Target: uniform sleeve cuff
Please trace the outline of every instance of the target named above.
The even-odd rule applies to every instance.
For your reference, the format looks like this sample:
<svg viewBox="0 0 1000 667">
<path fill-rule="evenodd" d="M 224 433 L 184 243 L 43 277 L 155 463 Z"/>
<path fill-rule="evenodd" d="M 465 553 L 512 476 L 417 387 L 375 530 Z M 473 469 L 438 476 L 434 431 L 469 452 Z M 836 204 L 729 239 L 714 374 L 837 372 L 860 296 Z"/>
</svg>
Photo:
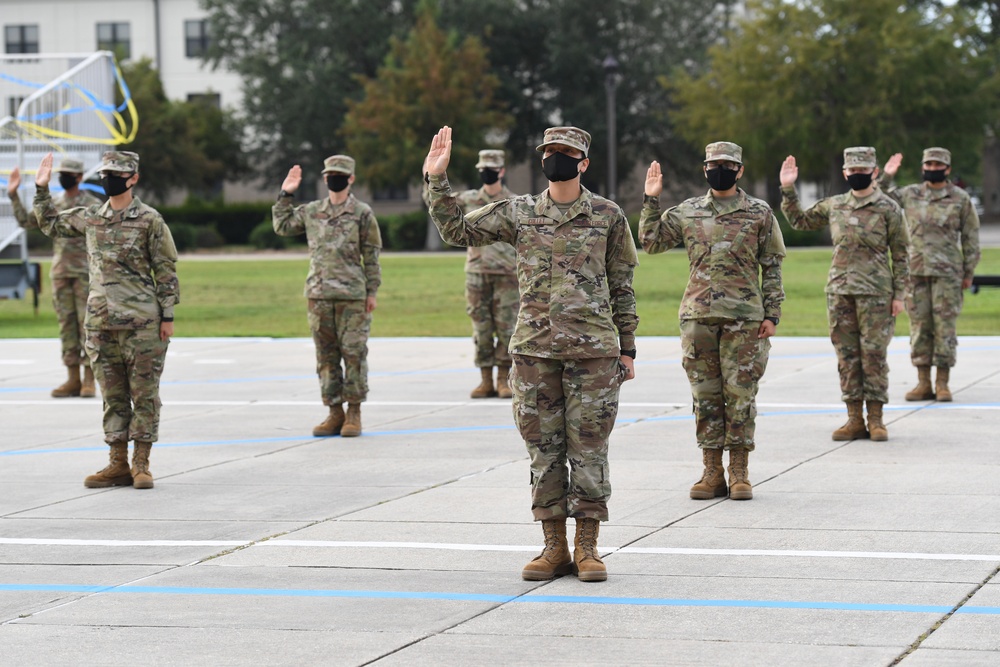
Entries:
<svg viewBox="0 0 1000 667">
<path fill-rule="evenodd" d="M 634 351 L 636 348 L 635 340 L 635 336 L 631 334 L 624 334 L 620 336 L 620 349 L 623 351 L 630 350 Z"/>
</svg>

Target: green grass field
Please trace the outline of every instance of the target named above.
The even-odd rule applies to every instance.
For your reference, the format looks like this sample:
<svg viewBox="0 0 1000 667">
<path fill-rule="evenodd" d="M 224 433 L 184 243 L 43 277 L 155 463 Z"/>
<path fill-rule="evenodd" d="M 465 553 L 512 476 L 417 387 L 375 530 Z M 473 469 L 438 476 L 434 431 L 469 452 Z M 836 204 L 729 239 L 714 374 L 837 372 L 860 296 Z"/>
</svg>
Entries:
<svg viewBox="0 0 1000 667">
<path fill-rule="evenodd" d="M 302 288 L 309 263 L 303 259 L 277 259 L 238 261 L 184 261 L 178 262 L 182 300 L 176 311 L 176 336 L 246 336 L 309 337 Z M 464 253 L 428 255 L 386 254 L 382 257 L 383 280 L 373 324 L 374 336 L 467 336 L 471 332 L 464 305 Z M 830 259 L 830 248 L 791 249 L 784 263 L 785 306 L 778 334 L 788 336 L 826 336 L 827 330 L 824 288 Z M 677 311 L 687 278 L 687 257 L 681 250 L 654 256 L 641 255 L 634 282 L 640 318 L 639 335 L 678 335 Z M 0 302 L 0 338 L 55 337 L 57 328 L 48 290 L 48 263 L 44 263 L 44 289 L 38 315 L 34 315 L 30 300 Z M 967 294 L 958 332 L 963 335 L 1000 335 L 1000 289 L 988 288 L 976 295 Z M 985 249 L 978 273 L 1000 275 L 1000 249 Z M 908 318 L 904 314 L 897 323 L 896 335 L 908 334 Z"/>
</svg>

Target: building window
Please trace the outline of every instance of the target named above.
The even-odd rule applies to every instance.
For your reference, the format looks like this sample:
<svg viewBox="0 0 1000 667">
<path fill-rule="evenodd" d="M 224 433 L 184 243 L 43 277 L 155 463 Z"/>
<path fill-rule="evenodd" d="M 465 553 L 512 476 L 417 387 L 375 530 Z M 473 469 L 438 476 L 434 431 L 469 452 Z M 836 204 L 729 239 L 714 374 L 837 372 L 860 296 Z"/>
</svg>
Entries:
<svg viewBox="0 0 1000 667">
<path fill-rule="evenodd" d="M 10 54 L 31 53 L 39 53 L 39 29 L 38 25 L 7 25 L 5 28 L 5 45 L 6 53 Z"/>
<path fill-rule="evenodd" d="M 187 102 L 192 103 L 203 104 L 211 108 L 221 109 L 221 96 L 217 93 L 191 93 L 187 95 Z"/>
<path fill-rule="evenodd" d="M 13 96 L 8 98 L 8 104 L 7 115 L 13 117 L 17 117 L 18 110 L 20 106 L 23 102 L 25 98 L 24 96 Z"/>
<path fill-rule="evenodd" d="M 204 56 L 210 44 L 208 21 L 204 19 L 198 20 L 189 20 L 185 21 L 185 28 L 186 56 L 189 58 L 199 58 Z"/>
<path fill-rule="evenodd" d="M 130 24 L 125 22 L 120 23 L 97 23 L 97 49 L 110 51 L 114 53 L 119 60 L 129 59 L 131 55 L 130 48 Z"/>
<path fill-rule="evenodd" d="M 405 201 L 409 199 L 409 193 L 407 185 L 401 186 L 390 186 L 383 188 L 372 189 L 372 198 L 376 201 Z"/>
</svg>

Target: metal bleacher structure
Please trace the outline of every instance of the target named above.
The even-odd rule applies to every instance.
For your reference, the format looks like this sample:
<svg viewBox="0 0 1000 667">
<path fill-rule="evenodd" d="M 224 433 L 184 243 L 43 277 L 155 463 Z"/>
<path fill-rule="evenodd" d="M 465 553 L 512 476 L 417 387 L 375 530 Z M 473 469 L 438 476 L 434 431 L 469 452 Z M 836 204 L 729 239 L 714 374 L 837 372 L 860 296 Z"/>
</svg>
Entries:
<svg viewBox="0 0 1000 667">
<path fill-rule="evenodd" d="M 112 52 L 101 51 L 88 54 L 0 54 L 0 100 L 4 105 L 0 119 L 0 299 L 24 298 L 29 290 L 33 291 L 36 307 L 41 277 L 37 263 L 30 262 L 26 232 L 16 222 L 6 187 L 12 170 L 17 166 L 22 176 L 18 196 L 29 210 L 34 196 L 34 171 L 44 154 L 53 152 L 55 165 L 65 158 L 81 160 L 85 167 L 84 187 L 94 189 L 86 181 L 98 168 L 102 153 L 110 147 L 131 141 L 137 129 L 138 117 L 129 92 Z M 51 186 L 54 194 L 59 192 L 58 182 L 54 178 Z"/>
</svg>

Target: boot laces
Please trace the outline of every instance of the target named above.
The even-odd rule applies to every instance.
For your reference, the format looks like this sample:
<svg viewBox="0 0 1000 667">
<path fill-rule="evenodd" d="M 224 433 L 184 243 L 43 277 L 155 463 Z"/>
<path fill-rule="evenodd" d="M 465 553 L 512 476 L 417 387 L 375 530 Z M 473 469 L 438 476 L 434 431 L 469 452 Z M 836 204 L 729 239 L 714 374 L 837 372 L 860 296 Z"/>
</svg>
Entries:
<svg viewBox="0 0 1000 667">
<path fill-rule="evenodd" d="M 600 560 L 597 550 L 597 539 L 598 521 L 584 521 L 581 527 L 579 543 L 579 547 L 583 552 L 586 558 L 592 558 L 596 560 Z"/>
</svg>

